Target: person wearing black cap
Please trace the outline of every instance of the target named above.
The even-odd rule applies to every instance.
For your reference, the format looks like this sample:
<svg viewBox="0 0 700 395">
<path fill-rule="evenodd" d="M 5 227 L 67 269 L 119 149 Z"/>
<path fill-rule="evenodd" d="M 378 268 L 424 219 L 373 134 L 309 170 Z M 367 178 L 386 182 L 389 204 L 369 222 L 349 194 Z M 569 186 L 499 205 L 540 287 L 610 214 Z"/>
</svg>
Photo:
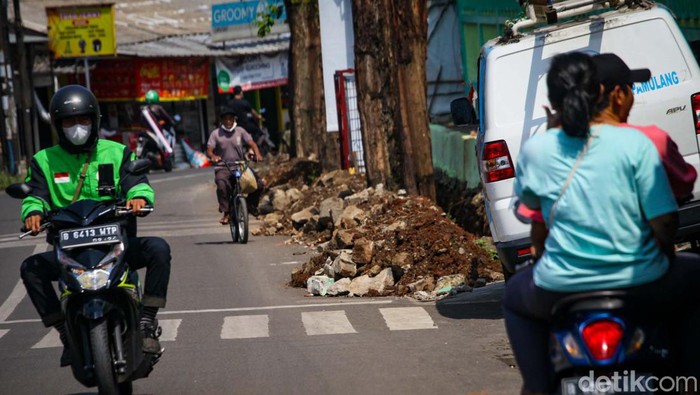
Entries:
<svg viewBox="0 0 700 395">
<path fill-rule="evenodd" d="M 522 394 L 550 393 L 552 389 L 552 366 L 548 350 L 552 307 L 561 299 L 574 293 L 624 288 L 638 296 L 644 305 L 662 307 L 684 321 L 672 339 L 693 339 L 700 316 L 690 309 L 699 305 L 700 263 L 696 254 L 675 253 L 674 236 L 678 221 L 677 205 L 655 145 L 638 130 L 620 126 L 618 120 L 599 116 L 601 109 L 597 107 L 605 91 L 592 56 L 576 52 L 554 56 L 547 78 L 549 100 L 559 117 L 546 132 L 534 135 L 525 143 L 518 159 L 514 189 L 521 203 L 531 209 L 541 211 L 543 221 L 532 226 L 546 229 L 546 242 L 535 264 L 522 269 L 513 275 L 507 283 L 503 302 L 506 330 L 523 379 Z M 609 95 L 617 107 L 616 113 L 628 114 L 633 101 L 629 85 L 649 77 L 649 72 L 622 72 L 624 84 L 616 95 Z M 686 376 L 700 376 L 699 345 L 689 342 L 676 349 L 680 362 L 678 372 Z"/>
<path fill-rule="evenodd" d="M 593 57 L 601 83 L 604 88 L 604 93 L 601 101 L 598 105 L 599 113 L 595 120 L 602 123 L 615 124 L 619 126 L 634 128 L 645 134 L 655 145 L 659 153 L 674 194 L 679 201 L 686 200 L 692 193 L 697 174 L 695 168 L 685 161 L 676 144 L 667 132 L 654 125 L 640 126 L 627 124 L 627 120 L 634 103 L 633 86 L 634 82 L 647 82 L 651 77 L 650 69 L 641 69 L 631 70 L 619 56 L 611 53 L 605 53 Z"/>
</svg>

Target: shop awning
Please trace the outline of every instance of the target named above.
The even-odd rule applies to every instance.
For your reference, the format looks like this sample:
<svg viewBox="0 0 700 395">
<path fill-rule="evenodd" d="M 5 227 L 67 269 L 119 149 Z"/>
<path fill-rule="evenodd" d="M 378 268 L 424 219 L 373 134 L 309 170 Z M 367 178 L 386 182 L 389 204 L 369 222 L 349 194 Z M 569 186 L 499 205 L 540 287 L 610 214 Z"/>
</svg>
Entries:
<svg viewBox="0 0 700 395">
<path fill-rule="evenodd" d="M 290 34 L 287 33 L 271 37 L 245 39 L 215 43 L 211 42 L 209 33 L 169 36 L 151 40 L 118 45 L 117 50 L 118 55 L 124 55 L 140 57 L 201 57 L 238 56 L 275 53 L 288 50 Z"/>
</svg>

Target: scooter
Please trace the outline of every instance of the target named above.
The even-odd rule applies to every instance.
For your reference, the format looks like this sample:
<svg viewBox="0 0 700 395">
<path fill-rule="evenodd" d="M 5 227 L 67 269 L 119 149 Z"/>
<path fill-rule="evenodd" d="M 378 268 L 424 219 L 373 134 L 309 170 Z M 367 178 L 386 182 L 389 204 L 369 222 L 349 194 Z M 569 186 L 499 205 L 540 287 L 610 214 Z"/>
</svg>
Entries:
<svg viewBox="0 0 700 395">
<path fill-rule="evenodd" d="M 563 395 L 596 394 L 651 394 L 662 388 L 658 379 L 672 376 L 673 365 L 670 340 L 666 324 L 669 320 L 660 318 L 664 312 L 651 310 L 648 305 L 634 295 L 622 290 L 607 290 L 572 295 L 561 300 L 552 310 L 550 354 L 555 376 L 554 390 Z"/>
<path fill-rule="evenodd" d="M 76 380 L 88 387 L 98 387 L 99 394 L 132 394 L 132 381 L 149 375 L 162 354 L 149 354 L 142 351 L 142 336 L 139 326 L 142 293 L 137 272 L 130 270 L 125 258 L 125 252 L 128 247 L 127 232 L 135 228 L 135 215 L 117 200 L 81 200 L 47 215 L 41 229 L 47 231 L 60 267 L 59 289 L 62 308 L 66 321 L 72 372 Z M 112 164 L 99 166 L 100 195 L 114 197 L 115 191 Z M 8 195 L 21 200 L 33 192 L 27 184 L 13 184 L 6 189 Z M 143 174 L 149 170 L 150 162 L 143 159 L 131 162 L 126 170 L 133 174 Z M 20 239 L 31 234 L 30 230 L 20 235 Z M 145 207 L 144 212 L 151 212 L 153 207 Z"/>
<path fill-rule="evenodd" d="M 176 141 L 175 132 L 172 128 L 162 128 L 152 115 L 148 108 L 144 106 L 141 111 L 144 118 L 150 128 L 142 131 L 139 135 L 135 153 L 138 158 L 150 159 L 153 168 L 158 169 L 162 169 L 166 172 L 172 171 L 174 164 L 174 153 L 173 149 Z"/>
</svg>

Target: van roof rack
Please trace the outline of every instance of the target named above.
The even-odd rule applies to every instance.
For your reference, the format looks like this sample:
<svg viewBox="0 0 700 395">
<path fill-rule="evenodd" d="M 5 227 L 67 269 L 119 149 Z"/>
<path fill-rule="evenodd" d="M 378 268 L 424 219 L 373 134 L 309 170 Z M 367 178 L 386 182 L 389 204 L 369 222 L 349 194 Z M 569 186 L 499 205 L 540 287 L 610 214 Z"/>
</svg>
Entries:
<svg viewBox="0 0 700 395">
<path fill-rule="evenodd" d="M 655 4 L 653 0 L 517 0 L 520 5 L 525 7 L 526 18 L 518 21 L 511 27 L 512 35 L 517 35 L 519 29 L 528 28 L 545 23 L 550 25 L 555 24 L 561 19 L 584 15 L 595 11 L 613 8 L 618 8 L 624 5 L 634 8 L 640 7 L 649 8 Z"/>
</svg>

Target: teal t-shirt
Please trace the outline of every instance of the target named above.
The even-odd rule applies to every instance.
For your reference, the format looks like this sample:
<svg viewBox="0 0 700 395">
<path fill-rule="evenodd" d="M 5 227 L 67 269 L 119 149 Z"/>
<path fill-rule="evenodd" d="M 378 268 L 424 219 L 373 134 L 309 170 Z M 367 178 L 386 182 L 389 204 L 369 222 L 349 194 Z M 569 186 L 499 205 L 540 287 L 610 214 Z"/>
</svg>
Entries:
<svg viewBox="0 0 700 395">
<path fill-rule="evenodd" d="M 634 286 L 658 279 L 668 270 L 668 258 L 658 248 L 647 220 L 676 211 L 677 206 L 657 150 L 651 141 L 637 130 L 609 125 L 595 125 L 592 129 L 597 131 L 567 190 L 558 201 L 554 221 L 550 221 L 550 211 L 587 139 L 568 137 L 562 129 L 551 129 L 528 140 L 521 151 L 516 168 L 515 192 L 525 205 L 534 209 L 541 208 L 550 232 L 545 243 L 545 252 L 533 269 L 535 285 L 545 289 L 562 292 L 573 292 Z"/>
</svg>

